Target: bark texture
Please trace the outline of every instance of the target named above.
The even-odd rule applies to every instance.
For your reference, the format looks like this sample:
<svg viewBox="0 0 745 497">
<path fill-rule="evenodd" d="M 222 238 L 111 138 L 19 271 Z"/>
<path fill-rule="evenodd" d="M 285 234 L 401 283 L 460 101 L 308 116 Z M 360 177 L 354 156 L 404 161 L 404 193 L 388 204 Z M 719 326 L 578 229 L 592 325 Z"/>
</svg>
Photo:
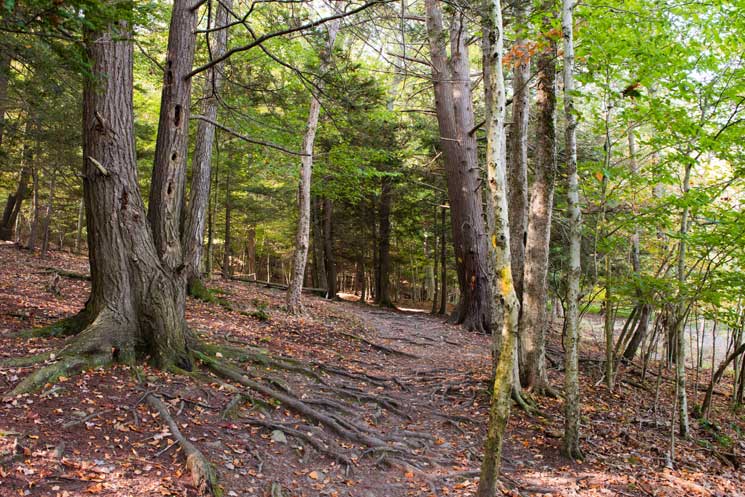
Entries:
<svg viewBox="0 0 745 497">
<path fill-rule="evenodd" d="M 184 221 L 184 227 L 181 238 L 186 276 L 190 290 L 196 284 L 196 280 L 201 280 L 201 260 L 205 225 L 209 201 L 212 151 L 215 137 L 215 126 L 206 120 L 199 120 L 196 132 L 194 154 L 192 160 L 189 202 Z M 217 64 L 206 71 L 201 114 L 210 121 L 215 122 L 217 118 L 218 104 L 218 97 L 223 81 L 223 64 Z M 226 50 L 228 29 L 222 29 L 215 32 L 208 40 L 212 57 L 221 57 Z M 216 15 L 213 23 L 215 27 L 225 26 L 228 22 L 228 10 L 232 8 L 232 0 L 223 0 L 218 3 Z"/>
<path fill-rule="evenodd" d="M 512 274 L 518 299 L 522 300 L 528 220 L 528 135 L 530 90 L 529 86 L 531 62 L 527 39 L 527 18 L 530 12 L 530 2 L 523 0 L 515 0 L 514 5 L 514 20 L 516 27 L 516 37 L 512 50 L 516 59 L 513 63 L 513 82 L 512 120 L 510 138 L 510 153 L 507 173 L 509 198 L 509 226 L 510 230 Z"/>
<path fill-rule="evenodd" d="M 577 168 L 577 153 L 576 134 L 577 122 L 574 106 L 574 73 L 573 0 L 563 0 L 561 21 L 564 53 L 564 105 L 566 124 L 565 136 L 566 142 L 567 199 L 568 203 L 567 218 L 569 233 L 569 260 L 566 278 L 567 282 L 564 344 L 565 354 L 565 419 L 563 453 L 569 458 L 582 459 L 582 454 L 579 443 L 580 431 L 580 398 L 578 372 L 579 328 L 579 317 L 578 306 L 581 271 L 581 212 L 579 204 L 579 190 Z"/>
<path fill-rule="evenodd" d="M 378 211 L 379 219 L 378 225 L 379 229 L 378 241 L 379 245 L 379 285 L 376 294 L 376 303 L 384 307 L 394 307 L 390 295 L 390 275 L 391 269 L 390 246 L 390 236 L 391 228 L 390 217 L 392 198 L 392 179 L 386 176 L 381 179 L 381 190 L 379 207 Z"/>
<path fill-rule="evenodd" d="M 460 290 L 460 301 L 453 321 L 463 324 L 467 329 L 485 332 L 489 332 L 491 295 L 488 272 L 488 251 L 484 228 L 484 221 L 476 143 L 474 133 L 474 121 L 471 94 L 467 40 L 464 23 L 464 13 L 457 11 L 453 14 L 449 31 L 450 43 L 450 58 L 447 57 L 441 7 L 438 0 L 425 0 L 425 7 L 427 31 L 429 40 L 436 113 L 447 178 L 456 265 Z"/>
<path fill-rule="evenodd" d="M 486 161 L 489 192 L 487 199 L 487 228 L 491 243 L 491 287 L 495 300 L 492 304 L 491 327 L 495 343 L 499 348 L 499 358 L 495 372 L 489 415 L 489 420 L 477 496 L 490 497 L 496 495 L 496 486 L 501 460 L 501 451 L 505 428 L 509 417 L 514 374 L 514 355 L 519 318 L 519 304 L 512 278 L 506 171 L 505 100 L 504 76 L 502 70 L 503 30 L 500 0 L 487 0 L 484 7 L 483 38 L 487 141 Z"/>
<path fill-rule="evenodd" d="M 295 314 L 302 312 L 301 298 L 307 260 L 310 236 L 311 183 L 312 179 L 313 153 L 315 138 L 321 109 L 320 96 L 319 92 L 323 90 L 323 74 L 329 70 L 334 44 L 340 27 L 341 19 L 336 19 L 329 22 L 327 26 L 327 38 L 320 55 L 321 63 L 319 69 L 321 76 L 316 83 L 316 87 L 311 97 L 311 102 L 301 149 L 302 154 L 298 204 L 299 213 L 294 252 L 292 275 L 288 288 L 286 298 L 286 304 L 288 312 Z"/>
<path fill-rule="evenodd" d="M 195 33 L 198 9 L 194 9 L 194 0 L 174 0 L 169 30 L 168 46 L 164 70 L 164 74 L 158 130 L 148 209 L 148 219 L 152 228 L 154 241 L 159 255 L 168 268 L 175 269 L 182 264 L 182 252 L 180 240 L 180 219 L 184 195 L 186 171 L 191 85 L 191 78 L 186 78 L 193 66 L 195 43 Z"/>
<path fill-rule="evenodd" d="M 89 325 L 65 349 L 65 353 L 110 355 L 112 359 L 127 361 L 150 356 L 156 364 L 165 367 L 174 364 L 191 369 L 187 330 L 184 317 L 183 280 L 160 260 L 146 215 L 137 180 L 132 94 L 133 76 L 133 51 L 129 27 L 122 22 L 103 32 L 89 35 L 88 47 L 93 77 L 85 83 L 83 120 L 84 190 L 92 289 L 85 311 Z"/>
<path fill-rule="evenodd" d="M 545 362 L 545 336 L 547 321 L 546 305 L 547 301 L 547 280 L 552 211 L 557 162 L 556 135 L 556 42 L 549 37 L 547 47 L 536 59 L 537 70 L 536 112 L 537 116 L 535 166 L 535 176 L 531 187 L 528 220 L 519 339 L 521 384 L 526 388 L 541 392 L 548 384 Z M 551 29 L 552 22 L 553 2 L 546 2 L 542 24 L 545 33 Z"/>
</svg>

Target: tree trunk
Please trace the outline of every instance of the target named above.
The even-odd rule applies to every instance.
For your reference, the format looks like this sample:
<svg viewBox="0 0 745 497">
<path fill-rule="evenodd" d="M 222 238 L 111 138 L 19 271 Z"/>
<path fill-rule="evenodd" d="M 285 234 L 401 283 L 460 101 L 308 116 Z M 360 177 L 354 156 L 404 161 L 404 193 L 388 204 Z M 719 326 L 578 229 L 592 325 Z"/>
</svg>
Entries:
<svg viewBox="0 0 745 497">
<path fill-rule="evenodd" d="M 327 291 L 326 298 L 331 299 L 336 299 L 337 289 L 337 279 L 335 258 L 334 249 L 332 224 L 333 216 L 333 204 L 330 198 L 323 198 L 323 212 L 324 216 L 323 229 L 324 253 L 325 257 L 326 276 L 327 284 Z"/>
<path fill-rule="evenodd" d="M 321 107 L 320 100 L 320 95 L 314 92 L 311 97 L 311 103 L 301 149 L 303 153 L 300 178 L 298 203 L 299 217 L 296 235 L 292 274 L 286 296 L 287 311 L 292 314 L 298 314 L 302 312 L 301 296 L 306 266 L 310 234 L 311 181 L 313 162 L 313 150 Z M 331 58 L 341 19 L 334 19 L 327 24 L 327 37 L 326 42 L 320 54 L 320 62 L 319 72 L 322 76 L 327 72 L 331 62 Z M 323 91 L 323 79 L 319 79 L 316 83 L 316 91 Z"/>
<path fill-rule="evenodd" d="M 447 243 L 446 209 L 443 205 L 441 209 L 440 257 L 441 281 L 440 308 L 439 306 L 438 314 L 443 315 L 447 314 L 447 298 L 448 294 L 447 279 Z"/>
<path fill-rule="evenodd" d="M 212 181 L 212 187 L 210 193 L 208 209 L 208 217 L 207 221 L 208 225 L 208 237 L 207 258 L 205 264 L 205 272 L 208 280 L 211 278 L 214 265 L 214 237 L 216 218 L 216 213 L 219 195 L 219 185 L 220 147 L 218 141 L 215 146 L 216 150 L 216 157 L 214 173 L 214 177 Z"/>
<path fill-rule="evenodd" d="M 16 191 L 8 196 L 2 219 L 2 223 L 0 226 L 0 240 L 9 241 L 15 239 L 15 229 L 18 216 L 21 210 L 22 204 L 28 193 L 28 184 L 31 174 L 31 168 L 30 163 L 32 159 L 32 155 L 31 148 L 26 144 L 24 144 L 23 151 L 23 163 L 21 172 L 20 172 L 18 185 Z"/>
<path fill-rule="evenodd" d="M 76 230 L 76 236 L 75 240 L 74 251 L 76 254 L 80 254 L 81 249 L 82 237 L 82 233 L 84 218 L 84 200 L 82 197 L 79 202 L 78 215 Z"/>
<path fill-rule="evenodd" d="M 194 286 L 201 284 L 201 262 L 205 223 L 209 206 L 212 150 L 215 136 L 215 125 L 201 119 L 197 125 L 194 154 L 192 159 L 191 182 L 188 208 L 186 212 L 181 240 L 184 252 L 184 263 L 188 287 L 191 293 Z M 204 117 L 213 122 L 217 120 L 218 98 L 223 79 L 223 64 L 221 63 L 208 69 L 205 74 L 206 78 L 201 112 Z M 211 57 L 220 58 L 226 51 L 228 29 L 220 29 L 213 34 L 209 40 Z M 232 8 L 232 0 L 223 0 L 217 4 L 217 11 L 213 24 L 216 27 L 228 25 L 228 10 Z"/>
<path fill-rule="evenodd" d="M 230 181 L 232 164 L 227 164 L 226 170 L 225 189 L 225 222 L 224 245 L 223 253 L 222 276 L 224 279 L 228 279 L 232 276 L 231 259 L 231 207 L 231 186 Z"/>
<path fill-rule="evenodd" d="M 256 276 L 256 229 L 253 225 L 248 228 L 246 247 L 246 256 L 247 260 L 246 271 L 250 277 L 251 274 L 255 280 Z"/>
<path fill-rule="evenodd" d="M 132 94 L 133 74 L 133 53 L 131 30 L 124 22 L 113 25 L 104 32 L 89 34 L 87 43 L 92 76 L 85 81 L 83 123 L 83 178 L 91 278 L 91 294 L 79 322 L 89 325 L 63 350 L 65 354 L 90 355 L 128 362 L 136 358 L 150 357 L 158 366 L 165 367 L 175 364 L 189 370 L 192 363 L 188 345 L 189 337 L 184 317 L 184 281 L 167 265 L 161 262 L 146 216 L 137 180 Z"/>
<path fill-rule="evenodd" d="M 537 84 L 536 107 L 537 118 L 535 176 L 530 193 L 526 249 L 524 268 L 522 303 L 519 337 L 520 341 L 519 354 L 521 382 L 524 387 L 542 393 L 549 384 L 545 364 L 545 336 L 547 324 L 547 280 L 552 211 L 557 162 L 556 135 L 556 42 L 549 37 L 547 46 L 537 59 Z M 554 2 L 550 0 L 543 4 L 542 28 L 546 33 L 552 28 L 554 15 Z"/>
<path fill-rule="evenodd" d="M 675 316 L 673 320 L 675 328 L 673 334 L 676 340 L 675 369 L 679 428 L 681 438 L 687 438 L 689 433 L 688 409 L 686 387 L 686 347 L 684 330 L 685 326 L 686 303 L 684 293 L 684 287 L 686 283 L 686 258 L 688 227 L 689 208 L 688 203 L 689 199 L 685 198 L 685 203 L 681 217 L 679 236 L 679 247 L 677 273 L 679 288 L 678 302 L 675 309 Z M 685 164 L 683 187 L 683 196 L 687 197 L 690 187 L 691 164 Z"/>
<path fill-rule="evenodd" d="M 516 37 L 512 50 L 517 59 L 513 64 L 513 82 L 512 121 L 510 137 L 511 149 L 508 168 L 509 217 L 510 229 L 512 273 L 518 300 L 522 301 L 525 257 L 528 223 L 528 176 L 527 172 L 528 150 L 528 135 L 530 91 L 529 87 L 531 63 L 527 37 L 528 28 L 527 24 L 531 5 L 529 1 L 517 0 L 514 4 L 514 20 L 516 27 Z"/>
<path fill-rule="evenodd" d="M 384 176 L 381 180 L 381 190 L 378 214 L 379 238 L 378 236 L 379 258 L 379 275 L 380 281 L 379 288 L 376 298 L 376 303 L 383 307 L 394 307 L 390 295 L 390 274 L 391 270 L 390 249 L 390 233 L 391 229 L 390 216 L 392 197 L 392 179 L 388 176 Z"/>
<path fill-rule="evenodd" d="M 38 166 L 32 163 L 31 168 L 33 195 L 32 199 L 33 203 L 32 208 L 32 219 L 27 247 L 32 253 L 35 249 L 36 243 L 38 237 L 38 233 L 41 215 L 40 196 L 40 183 Z"/>
<path fill-rule="evenodd" d="M 180 238 L 180 222 L 185 186 L 191 87 L 191 78 L 186 77 L 192 69 L 196 39 L 195 34 L 198 9 L 193 8 L 193 0 L 174 0 L 170 24 L 158 129 L 148 208 L 148 216 L 158 254 L 169 269 L 173 270 L 184 263 Z"/>
<path fill-rule="evenodd" d="M 460 301 L 453 321 L 463 324 L 467 329 L 487 332 L 490 320 L 489 308 L 491 297 L 489 288 L 487 246 L 483 230 L 484 224 L 475 136 L 470 132 L 474 129 L 468 57 L 466 45 L 467 37 L 464 32 L 461 13 L 454 13 L 450 31 L 451 49 L 451 60 L 447 58 L 441 8 L 438 0 L 425 0 L 427 28 L 430 48 L 437 119 L 447 178 L 456 265 L 460 290 Z"/>
<path fill-rule="evenodd" d="M 5 114 L 8 106 L 7 91 L 10 74 L 10 67 L 11 59 L 8 53 L 4 51 L 0 55 L 0 151 L 2 148 L 5 124 Z"/>
<path fill-rule="evenodd" d="M 313 252 L 315 268 L 314 272 L 318 279 L 313 284 L 318 288 L 323 288 L 327 289 L 326 268 L 325 264 L 323 228 L 322 213 L 322 202 L 317 196 L 313 196 L 312 201 L 313 208 L 311 212 L 313 225 L 312 227 L 313 245 Z"/>
<path fill-rule="evenodd" d="M 54 207 L 54 200 L 57 172 L 57 168 L 54 168 L 51 176 L 49 194 L 44 221 L 41 256 L 42 258 L 46 258 L 49 246 L 50 224 Z"/>
<path fill-rule="evenodd" d="M 476 497 L 493 497 L 496 493 L 496 486 L 501 460 L 501 452 L 504 433 L 510 412 L 516 340 L 519 318 L 519 304 L 512 278 L 510 247 L 511 247 L 508 209 L 506 172 L 505 101 L 504 78 L 502 68 L 503 30 L 500 0 L 486 0 L 484 8 L 483 39 L 487 148 L 486 154 L 488 183 L 489 187 L 487 218 L 488 235 L 491 241 L 491 289 L 495 299 L 491 306 L 491 328 L 495 345 L 499 347 L 499 358 L 495 373 L 489 412 L 489 419 L 479 483 Z"/>
<path fill-rule="evenodd" d="M 579 204 L 579 190 L 577 168 L 577 153 L 576 134 L 577 122 L 574 106 L 574 64 L 573 9 L 575 2 L 571 0 L 563 0 L 562 11 L 562 34 L 564 42 L 564 106 L 566 123 L 567 189 L 567 221 L 569 232 L 569 265 L 566 277 L 567 284 L 564 344 L 565 354 L 565 423 L 563 451 L 567 457 L 578 459 L 583 458 L 579 443 L 580 415 L 580 399 L 578 369 L 579 331 L 579 315 L 578 311 L 581 270 L 581 212 Z"/>
</svg>

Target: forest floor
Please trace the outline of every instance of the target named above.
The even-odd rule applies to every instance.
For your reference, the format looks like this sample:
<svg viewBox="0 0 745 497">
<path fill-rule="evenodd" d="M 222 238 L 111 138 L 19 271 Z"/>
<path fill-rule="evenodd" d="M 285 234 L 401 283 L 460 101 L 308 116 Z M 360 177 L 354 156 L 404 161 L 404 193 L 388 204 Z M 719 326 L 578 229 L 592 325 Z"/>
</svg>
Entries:
<svg viewBox="0 0 745 497">
<path fill-rule="evenodd" d="M 342 497 L 467 496 L 474 495 L 486 421 L 490 365 L 488 337 L 469 333 L 425 313 L 386 310 L 351 302 L 331 302 L 306 294 L 307 316 L 295 318 L 282 313 L 283 292 L 254 284 L 215 280 L 209 283 L 221 302 L 188 301 L 188 324 L 207 341 L 257 351 L 269 361 L 253 360 L 243 364 L 247 376 L 336 420 L 342 432 L 380 441 L 386 445 L 354 442 L 298 413 L 297 409 L 257 391 L 238 396 L 236 386 L 209 373 L 194 377 L 123 365 L 87 371 L 45 387 L 37 393 L 9 398 L 6 394 L 33 368 L 0 367 L 0 458 L 0 496 L 123 496 L 195 495 L 180 446 L 144 400 L 147 395 L 160 395 L 183 433 L 215 464 L 225 496 Z M 649 374 L 643 384 L 634 367 L 620 372 L 617 389 L 611 394 L 602 383 L 602 352 L 587 344 L 582 351 L 583 440 L 584 462 L 570 461 L 559 455 L 563 422 L 560 399 L 535 398 L 540 412 L 532 416 L 515 408 L 509 424 L 503 466 L 502 491 L 504 495 L 604 496 L 745 496 L 742 463 L 744 418 L 728 410 L 729 394 L 716 396 L 712 417 L 716 425 L 692 423 L 692 440 L 676 441 L 675 469 L 664 468 L 670 442 L 671 372 L 662 370 L 657 416 L 654 409 L 657 374 Z M 46 260 L 6 244 L 0 248 L 0 361 L 40 353 L 53 353 L 63 342 L 57 338 L 21 338 L 17 331 L 48 324 L 79 311 L 87 297 L 89 282 L 63 275 L 58 284 L 59 296 L 49 290 L 56 270 L 87 273 L 87 259 L 55 251 Z M 562 380 L 558 322 L 552 333 L 549 347 L 550 377 L 557 388 Z M 702 400 L 690 373 L 691 403 Z M 717 391 L 729 392 L 726 382 Z"/>
</svg>

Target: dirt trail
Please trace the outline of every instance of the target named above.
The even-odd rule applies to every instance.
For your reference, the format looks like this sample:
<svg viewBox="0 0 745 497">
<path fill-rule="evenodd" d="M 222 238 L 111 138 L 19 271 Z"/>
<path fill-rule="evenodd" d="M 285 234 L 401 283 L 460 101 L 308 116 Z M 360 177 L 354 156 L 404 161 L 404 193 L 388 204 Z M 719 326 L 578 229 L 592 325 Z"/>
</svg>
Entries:
<svg viewBox="0 0 745 497">
<path fill-rule="evenodd" d="M 189 300 L 187 322 L 206 342 L 222 345 L 224 353 L 213 352 L 212 357 L 232 360 L 249 382 L 255 382 L 261 389 L 243 388 L 212 373 L 204 364 L 195 377 L 121 365 L 91 371 L 0 404 L 0 497 L 15 495 L 67 497 L 92 495 L 127 496 L 195 496 L 181 450 L 142 396 L 149 392 L 162 398 L 183 434 L 214 463 L 226 496 L 289 497 L 466 497 L 474 495 L 485 427 L 490 366 L 488 337 L 467 332 L 422 312 L 388 310 L 349 302 L 332 302 L 306 295 L 306 316 L 292 317 L 283 312 L 284 292 L 262 286 L 214 279 L 210 284 L 222 303 Z M 662 469 L 668 436 L 666 410 L 660 412 L 661 429 L 651 423 L 653 395 L 632 385 L 640 380 L 625 370 L 612 396 L 599 380 L 603 371 L 596 361 L 582 362 L 583 442 L 588 459 L 580 465 L 559 456 L 563 406 L 559 399 L 536 398 L 542 415 L 532 418 L 515 408 L 508 427 L 502 481 L 507 495 L 602 496 L 739 496 L 745 481 L 743 472 L 727 467 L 702 448 L 719 442 L 704 430 L 694 431 L 694 440 L 677 442 L 678 471 Z M 0 300 L 0 360 L 56 351 L 63 344 L 60 338 L 20 338 L 15 331 L 49 324 L 80 309 L 88 293 L 88 282 L 63 277 L 59 297 L 49 293 L 50 267 L 85 272 L 85 259 L 54 252 L 47 261 L 9 246 L 0 248 Z M 0 398 L 34 369 L 33 367 L 0 366 Z M 561 387 L 559 332 L 550 332 L 550 378 Z M 662 406 L 671 406 L 672 384 L 664 384 Z M 230 357 L 228 346 L 252 353 L 253 357 Z M 262 322 L 250 313 L 263 308 L 270 318 Z M 602 352 L 588 347 L 582 354 L 602 357 Z"/>
</svg>

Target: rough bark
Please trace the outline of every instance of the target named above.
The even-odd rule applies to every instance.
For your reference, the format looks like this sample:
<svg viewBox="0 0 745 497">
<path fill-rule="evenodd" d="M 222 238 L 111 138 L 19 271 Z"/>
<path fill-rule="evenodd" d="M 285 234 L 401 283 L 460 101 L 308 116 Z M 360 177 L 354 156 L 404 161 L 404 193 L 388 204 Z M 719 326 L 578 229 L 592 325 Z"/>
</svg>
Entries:
<svg viewBox="0 0 745 497">
<path fill-rule="evenodd" d="M 471 95 L 467 41 L 461 12 L 454 12 L 450 28 L 451 58 L 447 57 L 441 8 L 438 0 L 427 0 L 425 4 L 426 22 L 429 41 L 436 112 L 446 173 L 451 216 L 456 265 L 460 290 L 460 301 L 453 321 L 463 324 L 467 329 L 485 332 L 489 330 L 490 315 L 489 308 L 491 300 L 487 270 L 488 251 L 484 228 L 483 210 L 480 189 L 480 176 L 475 138 L 471 132 L 474 127 L 474 121 Z"/>
<path fill-rule="evenodd" d="M 501 451 L 504 434 L 510 411 L 514 372 L 514 355 L 519 318 L 519 304 L 512 278 L 510 250 L 510 233 L 507 201 L 505 118 L 505 92 L 502 68 L 503 30 L 500 0 L 487 0 L 484 6 L 483 27 L 484 76 L 486 115 L 487 143 L 486 161 L 489 192 L 487 199 L 487 227 L 491 245 L 491 287 L 495 300 L 491 307 L 491 327 L 495 342 L 499 347 L 499 359 L 495 372 L 489 415 L 489 420 L 477 493 L 477 497 L 491 497 L 495 495 L 501 460 Z"/>
<path fill-rule="evenodd" d="M 545 362 L 545 335 L 547 323 L 547 280 L 552 211 L 557 162 L 556 135 L 556 42 L 548 37 L 548 46 L 537 58 L 537 79 L 536 108 L 537 120 L 535 166 L 535 177 L 531 187 L 528 220 L 519 339 L 521 384 L 526 388 L 541 392 L 548 384 Z M 552 28 L 554 1 L 544 2 L 543 29 L 546 33 Z"/>
<path fill-rule="evenodd" d="M 509 213 L 512 273 L 514 277 L 515 289 L 519 300 L 522 301 L 528 218 L 528 135 L 530 91 L 529 86 L 531 63 L 527 37 L 527 20 L 530 13 L 530 2 L 525 0 L 515 0 L 514 5 L 514 21 L 516 28 L 516 36 L 512 51 L 516 59 L 513 63 L 513 77 L 512 120 L 510 136 L 510 154 L 507 172 L 509 200 Z"/>
<path fill-rule="evenodd" d="M 167 53 L 164 68 L 164 76 L 158 129 L 148 208 L 148 216 L 158 254 L 169 269 L 174 270 L 183 264 L 182 250 L 180 240 L 180 220 L 184 195 L 186 172 L 191 85 L 191 78 L 185 78 L 192 68 L 195 48 L 195 33 L 198 9 L 194 9 L 194 0 L 174 0 L 170 22 Z"/>
<path fill-rule="evenodd" d="M 319 69 L 321 76 L 316 83 L 316 87 L 311 97 L 311 102 L 301 149 L 302 154 L 298 204 L 299 215 L 296 235 L 292 274 L 286 297 L 286 304 L 288 312 L 295 314 L 302 312 L 301 298 L 307 260 L 310 232 L 311 189 L 313 159 L 313 150 L 321 107 L 319 91 L 323 89 L 323 75 L 329 68 L 334 45 L 340 26 L 341 19 L 334 19 L 327 24 L 327 38 L 320 55 L 321 63 Z"/>
<path fill-rule="evenodd" d="M 7 53 L 0 53 L 0 150 L 2 147 L 5 124 L 5 114 L 8 106 L 7 101 L 7 90 L 9 81 L 11 56 Z"/>
<path fill-rule="evenodd" d="M 192 160 L 191 179 L 188 208 L 185 215 L 183 232 L 181 238 L 186 276 L 189 289 L 198 284 L 197 280 L 201 280 L 201 260 L 205 225 L 209 201 L 212 151 L 215 137 L 215 126 L 208 121 L 216 122 L 218 106 L 218 97 L 223 81 L 222 64 L 217 64 L 206 71 L 201 113 L 209 120 L 199 120 L 196 132 L 194 154 Z M 221 57 L 226 50 L 228 29 L 220 29 L 210 36 L 208 40 L 211 57 Z M 232 8 L 232 0 L 223 0 L 218 3 L 214 26 L 225 26 L 228 22 L 228 10 Z"/>
<path fill-rule="evenodd" d="M 564 344 L 565 352 L 565 419 L 563 451 L 568 458 L 582 459 L 582 454 L 579 443 L 580 433 L 580 399 L 578 369 L 579 329 L 579 317 L 578 306 L 581 271 L 580 253 L 581 249 L 581 212 L 579 204 L 579 190 L 577 168 L 577 153 L 576 134 L 577 122 L 574 106 L 574 71 L 573 0 L 563 0 L 561 21 L 564 53 L 564 105 L 566 124 L 565 136 L 566 142 L 567 200 L 568 204 L 567 215 L 567 223 L 569 231 L 569 264 L 566 277 L 567 283 Z"/>
<path fill-rule="evenodd" d="M 133 76 L 133 50 L 129 26 L 119 23 L 102 32 L 89 34 L 87 43 L 92 75 L 85 83 L 83 122 L 84 192 L 92 288 L 85 312 L 89 325 L 63 351 L 72 354 L 103 354 L 122 361 L 149 356 L 158 365 L 164 367 L 174 364 L 186 369 L 191 369 L 191 357 L 187 342 L 189 338 L 184 317 L 183 280 L 175 276 L 172 270 L 160 260 L 146 215 L 137 180 L 132 94 Z"/>
</svg>

